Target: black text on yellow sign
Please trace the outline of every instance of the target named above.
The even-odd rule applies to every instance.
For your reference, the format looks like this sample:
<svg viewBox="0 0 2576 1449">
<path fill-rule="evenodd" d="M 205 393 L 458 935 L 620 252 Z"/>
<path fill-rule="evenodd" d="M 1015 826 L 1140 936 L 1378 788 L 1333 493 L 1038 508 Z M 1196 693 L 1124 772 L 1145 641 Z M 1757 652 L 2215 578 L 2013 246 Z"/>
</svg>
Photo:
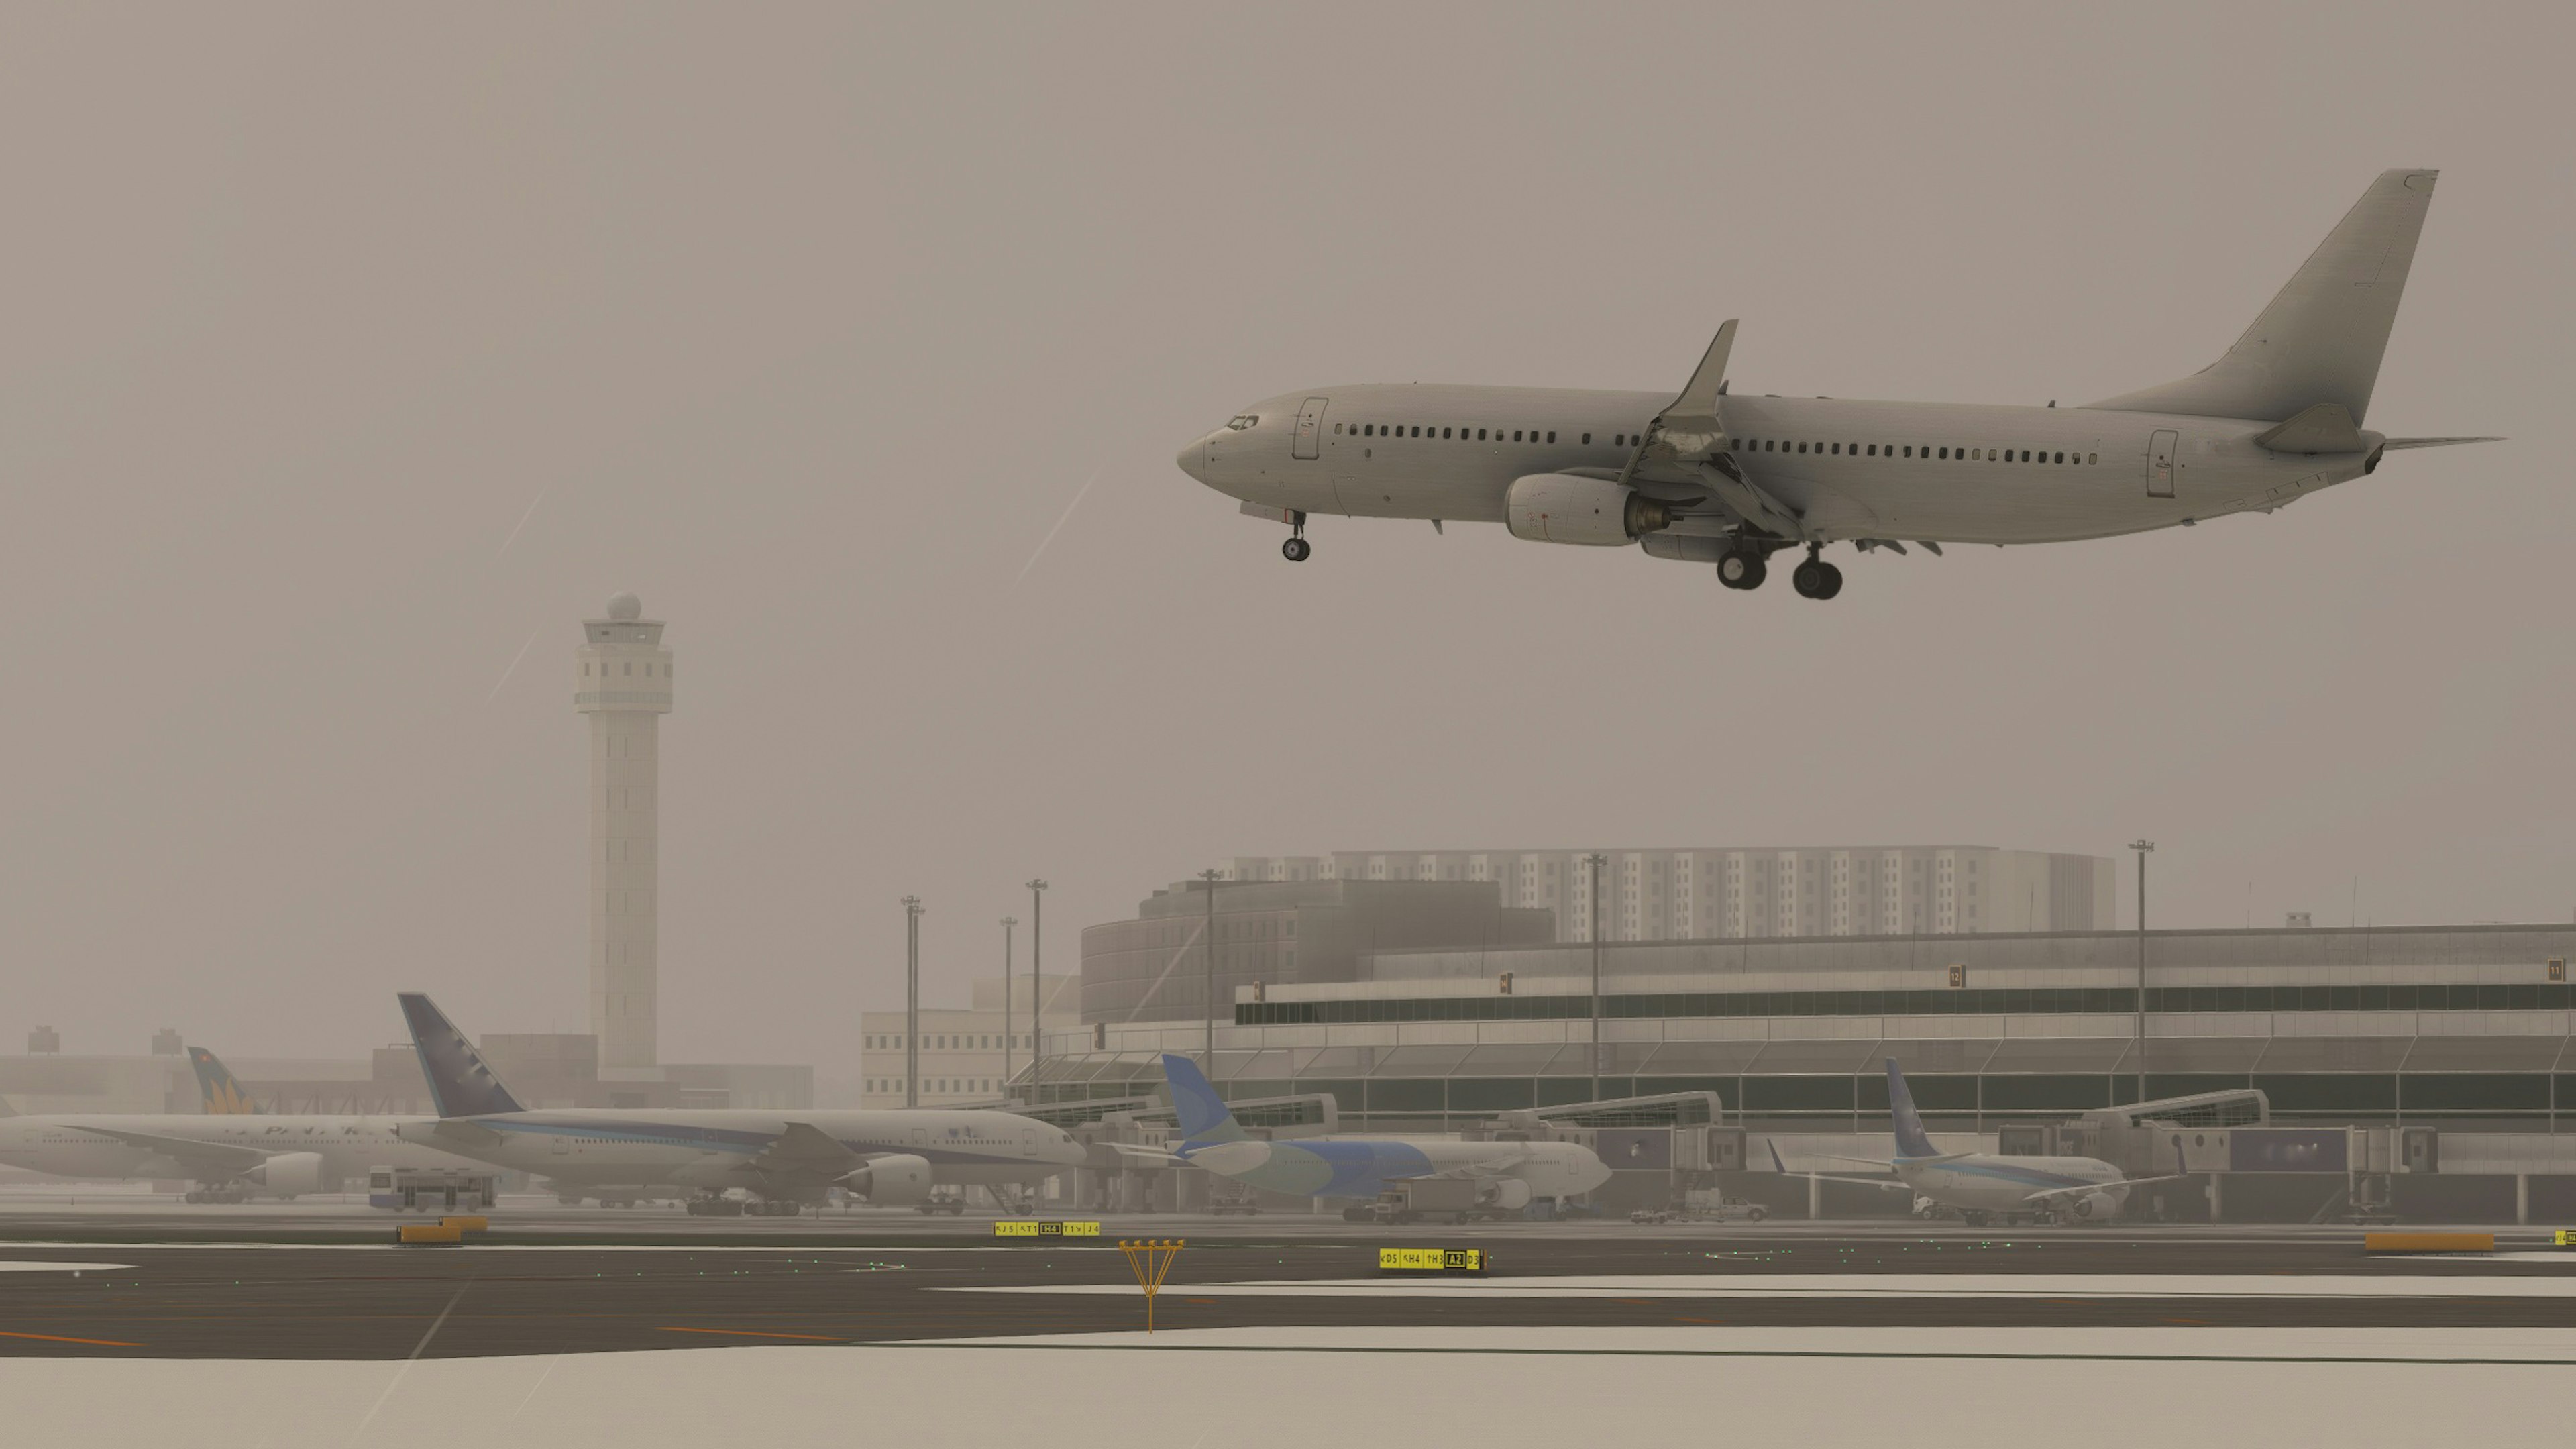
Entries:
<svg viewBox="0 0 2576 1449">
<path fill-rule="evenodd" d="M 1102 1229 L 1098 1221 L 1053 1221 L 1001 1220 L 994 1224 L 996 1237 L 1083 1237 L 1098 1238 Z"/>
<path fill-rule="evenodd" d="M 1454 1271 L 1480 1273 L 1485 1270 L 1486 1260 L 1483 1250 L 1459 1250 L 1432 1248 L 1380 1248 L 1379 1267 L 1381 1271 L 1433 1272 Z"/>
</svg>

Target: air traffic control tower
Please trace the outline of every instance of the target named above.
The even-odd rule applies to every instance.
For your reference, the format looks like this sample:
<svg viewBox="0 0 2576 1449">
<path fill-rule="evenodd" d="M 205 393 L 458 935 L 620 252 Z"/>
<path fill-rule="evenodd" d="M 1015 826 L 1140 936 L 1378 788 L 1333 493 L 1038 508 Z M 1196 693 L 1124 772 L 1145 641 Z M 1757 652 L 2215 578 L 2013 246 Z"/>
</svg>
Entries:
<svg viewBox="0 0 2576 1449">
<path fill-rule="evenodd" d="M 672 709 L 671 652 L 661 644 L 664 622 L 644 619 L 638 596 L 621 592 L 608 601 L 605 618 L 584 621 L 584 642 L 578 653 L 576 709 L 590 718 L 590 931 L 589 964 L 591 1019 L 602 1069 L 657 1066 L 658 717 Z"/>
</svg>

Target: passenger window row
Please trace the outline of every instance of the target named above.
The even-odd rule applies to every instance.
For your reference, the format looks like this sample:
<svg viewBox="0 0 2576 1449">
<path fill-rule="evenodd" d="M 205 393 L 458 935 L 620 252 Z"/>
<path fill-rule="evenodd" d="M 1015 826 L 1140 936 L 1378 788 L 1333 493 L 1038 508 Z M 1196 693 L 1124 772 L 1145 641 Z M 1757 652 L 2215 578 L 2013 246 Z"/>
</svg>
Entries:
<svg viewBox="0 0 2576 1449">
<path fill-rule="evenodd" d="M 1334 434 L 1349 436 L 1446 439 L 1480 441 L 1502 441 L 1540 443 L 1556 443 L 1557 432 L 1532 429 L 1511 431 L 1507 440 L 1502 429 L 1429 427 L 1409 425 L 1344 424 L 1336 423 Z M 1591 435 L 1585 434 L 1582 440 L 1588 444 Z"/>
<path fill-rule="evenodd" d="M 1917 458 L 1947 460 L 2036 462 L 2040 463 L 2098 465 L 2099 453 L 2074 453 L 1975 447 L 1946 447 L 1847 443 L 1795 442 L 1773 439 L 1746 439 L 1737 444 L 1743 451 L 1852 456 Z"/>
</svg>

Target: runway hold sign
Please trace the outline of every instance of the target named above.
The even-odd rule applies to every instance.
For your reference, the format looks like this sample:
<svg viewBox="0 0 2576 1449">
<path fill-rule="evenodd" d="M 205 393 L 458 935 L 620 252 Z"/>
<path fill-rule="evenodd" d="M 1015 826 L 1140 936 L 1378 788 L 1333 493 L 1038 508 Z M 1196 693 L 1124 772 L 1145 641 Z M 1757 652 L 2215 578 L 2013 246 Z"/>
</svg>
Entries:
<svg viewBox="0 0 2576 1449">
<path fill-rule="evenodd" d="M 1057 1237 L 1100 1237 L 1101 1225 L 1098 1221 L 1045 1221 L 1001 1220 L 994 1224 L 996 1237 L 1052 1238 Z"/>
</svg>

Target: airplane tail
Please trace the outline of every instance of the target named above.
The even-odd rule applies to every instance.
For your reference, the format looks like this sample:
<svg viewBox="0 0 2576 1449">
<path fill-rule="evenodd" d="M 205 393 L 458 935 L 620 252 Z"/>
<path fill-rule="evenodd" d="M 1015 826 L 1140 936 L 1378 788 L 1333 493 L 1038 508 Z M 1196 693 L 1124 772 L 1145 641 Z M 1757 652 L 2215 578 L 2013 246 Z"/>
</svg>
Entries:
<svg viewBox="0 0 2576 1449">
<path fill-rule="evenodd" d="M 2279 421 L 2326 403 L 2341 407 L 2355 426 L 2363 421 L 2438 175 L 2433 169 L 2399 169 L 2383 172 L 2228 352 L 2218 361 L 2188 377 L 2088 405 L 2099 409 Z"/>
<path fill-rule="evenodd" d="M 209 1050 L 192 1046 L 186 1050 L 201 1092 L 201 1113 L 213 1115 L 240 1115 L 257 1114 L 260 1110 L 241 1083 L 217 1056 Z"/>
<path fill-rule="evenodd" d="M 524 1110 L 465 1037 L 424 993 L 400 993 L 399 999 L 439 1117 L 446 1118 L 517 1112 Z"/>
<path fill-rule="evenodd" d="M 1183 1140 L 1190 1143 L 1212 1143 L 1244 1140 L 1247 1136 L 1208 1079 L 1188 1057 L 1167 1053 L 1161 1058 Z"/>
<path fill-rule="evenodd" d="M 1888 1058 L 1886 1064 L 1895 1138 L 1899 1158 L 1929 1158 L 1941 1155 L 1929 1139 L 1902 1073 L 1894 1059 Z"/>
</svg>

